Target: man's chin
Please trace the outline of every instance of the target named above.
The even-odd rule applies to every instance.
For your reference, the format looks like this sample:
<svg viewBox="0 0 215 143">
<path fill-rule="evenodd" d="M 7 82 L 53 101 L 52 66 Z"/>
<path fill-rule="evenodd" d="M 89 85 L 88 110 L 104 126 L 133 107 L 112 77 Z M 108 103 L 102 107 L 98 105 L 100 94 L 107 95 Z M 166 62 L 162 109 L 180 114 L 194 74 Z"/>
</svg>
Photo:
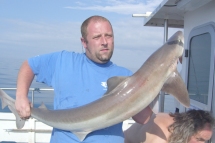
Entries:
<svg viewBox="0 0 215 143">
<path fill-rule="evenodd" d="M 112 54 L 108 53 L 110 54 L 103 54 L 99 56 L 96 57 L 103 63 L 105 63 L 109 62 L 112 56 Z"/>
<path fill-rule="evenodd" d="M 106 63 L 110 61 L 110 59 L 101 59 L 100 60 L 102 63 Z"/>
<path fill-rule="evenodd" d="M 107 56 L 109 57 L 105 56 L 107 57 L 103 57 L 99 60 L 106 62 L 110 61 L 111 57 Z"/>
</svg>

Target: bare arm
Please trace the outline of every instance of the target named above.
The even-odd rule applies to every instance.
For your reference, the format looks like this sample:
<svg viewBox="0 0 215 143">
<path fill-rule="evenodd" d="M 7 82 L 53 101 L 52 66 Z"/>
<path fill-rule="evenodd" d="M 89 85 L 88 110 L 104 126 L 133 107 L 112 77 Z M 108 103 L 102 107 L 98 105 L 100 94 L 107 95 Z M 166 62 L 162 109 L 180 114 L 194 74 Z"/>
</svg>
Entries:
<svg viewBox="0 0 215 143">
<path fill-rule="evenodd" d="M 150 107 L 148 105 L 146 108 L 141 111 L 137 114 L 132 117 L 134 121 L 135 121 L 140 124 L 146 124 L 149 120 L 153 112 L 152 111 Z"/>
<path fill-rule="evenodd" d="M 21 118 L 29 118 L 30 116 L 30 103 L 27 96 L 28 96 L 28 94 L 29 88 L 31 84 L 34 77 L 34 74 L 27 62 L 26 60 L 22 65 L 19 71 L 18 77 L 17 80 L 17 86 L 16 97 L 15 106 L 18 113 Z"/>
</svg>

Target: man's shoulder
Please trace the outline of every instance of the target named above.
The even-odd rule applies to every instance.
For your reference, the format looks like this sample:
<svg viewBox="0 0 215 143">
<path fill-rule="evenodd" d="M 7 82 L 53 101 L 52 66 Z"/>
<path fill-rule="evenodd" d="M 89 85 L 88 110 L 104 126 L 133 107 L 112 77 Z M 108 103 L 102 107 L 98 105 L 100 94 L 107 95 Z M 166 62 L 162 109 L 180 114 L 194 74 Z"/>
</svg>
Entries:
<svg viewBox="0 0 215 143">
<path fill-rule="evenodd" d="M 72 51 L 63 50 L 59 52 L 62 54 L 60 55 L 67 56 L 84 56 L 84 53 L 80 53 Z"/>
<path fill-rule="evenodd" d="M 34 57 L 28 59 L 28 61 L 33 61 L 31 60 L 36 61 L 48 61 L 46 62 L 52 61 L 52 63 L 56 63 L 56 62 L 61 64 L 63 63 L 67 64 L 69 61 L 75 63 L 73 62 L 78 62 L 83 59 L 84 59 L 84 55 L 83 53 L 79 53 L 63 50 L 61 51 L 57 51 L 49 53 L 38 55 Z"/>
<path fill-rule="evenodd" d="M 60 56 L 59 57 L 60 59 L 69 60 L 73 60 L 73 62 L 77 62 L 82 59 L 82 60 L 86 57 L 84 53 L 79 53 L 72 51 L 68 51 L 64 50 L 60 52 Z"/>
<path fill-rule="evenodd" d="M 117 64 L 113 64 L 115 69 L 116 70 L 127 75 L 132 75 L 133 74 L 132 71 L 124 67 L 116 65 Z"/>
</svg>

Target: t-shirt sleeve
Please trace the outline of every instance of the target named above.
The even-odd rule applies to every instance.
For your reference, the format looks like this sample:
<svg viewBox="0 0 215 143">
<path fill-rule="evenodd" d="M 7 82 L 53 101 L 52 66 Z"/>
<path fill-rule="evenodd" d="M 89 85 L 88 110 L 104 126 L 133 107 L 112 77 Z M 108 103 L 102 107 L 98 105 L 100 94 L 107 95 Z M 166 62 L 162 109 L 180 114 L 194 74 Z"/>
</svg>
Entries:
<svg viewBox="0 0 215 143">
<path fill-rule="evenodd" d="M 129 70 L 128 71 L 128 76 L 134 75 L 133 74 L 133 72 Z"/>
<path fill-rule="evenodd" d="M 55 69 L 57 60 L 60 54 L 60 52 L 55 52 L 55 53 L 40 55 L 33 57 L 28 59 L 28 63 L 31 68 L 33 72 L 36 76 L 36 80 L 37 82 L 41 82 L 47 84 L 48 86 L 52 86 L 51 83 Z"/>
</svg>

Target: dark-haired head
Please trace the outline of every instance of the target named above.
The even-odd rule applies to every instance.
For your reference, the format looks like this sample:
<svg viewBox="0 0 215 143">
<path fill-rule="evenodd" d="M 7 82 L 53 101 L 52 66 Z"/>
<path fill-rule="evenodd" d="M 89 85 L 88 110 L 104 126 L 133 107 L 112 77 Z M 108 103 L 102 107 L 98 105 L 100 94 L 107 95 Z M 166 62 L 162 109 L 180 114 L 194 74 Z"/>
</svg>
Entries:
<svg viewBox="0 0 215 143">
<path fill-rule="evenodd" d="M 169 138 L 169 142 L 176 142 L 187 143 L 193 135 L 197 134 L 197 133 L 205 128 L 205 126 L 209 127 L 212 131 L 212 129 L 214 125 L 214 119 L 210 112 L 202 110 L 198 110 L 192 109 L 184 113 L 170 113 L 170 116 L 173 117 L 174 122 L 173 124 L 169 126 L 168 130 L 171 132 L 171 136 Z"/>
</svg>

